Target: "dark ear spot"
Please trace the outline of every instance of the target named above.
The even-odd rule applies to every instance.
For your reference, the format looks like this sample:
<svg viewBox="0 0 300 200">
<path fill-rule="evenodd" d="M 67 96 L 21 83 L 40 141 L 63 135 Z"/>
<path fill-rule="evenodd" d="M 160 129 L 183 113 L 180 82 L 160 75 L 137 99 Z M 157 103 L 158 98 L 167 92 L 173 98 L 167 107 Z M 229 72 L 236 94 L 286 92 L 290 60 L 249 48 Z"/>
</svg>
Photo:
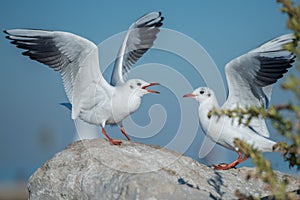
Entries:
<svg viewBox="0 0 300 200">
<path fill-rule="evenodd" d="M 134 88 L 131 84 L 130 87 L 132 90 Z"/>
<path fill-rule="evenodd" d="M 210 95 L 212 94 L 208 93 L 208 97 L 212 96 Z"/>
</svg>

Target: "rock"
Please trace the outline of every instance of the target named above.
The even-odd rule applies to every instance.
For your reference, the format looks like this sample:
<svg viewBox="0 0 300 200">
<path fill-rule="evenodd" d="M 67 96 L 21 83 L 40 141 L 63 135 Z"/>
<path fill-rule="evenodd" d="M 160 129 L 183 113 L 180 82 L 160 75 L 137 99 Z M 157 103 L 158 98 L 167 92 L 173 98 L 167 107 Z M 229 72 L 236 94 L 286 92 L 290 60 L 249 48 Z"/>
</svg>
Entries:
<svg viewBox="0 0 300 200">
<path fill-rule="evenodd" d="M 94 139 L 76 142 L 70 145 L 64 150 L 56 154 L 52 159 L 48 161 L 31 176 L 29 180 L 28 187 L 31 199 L 124 199 L 146 199 L 150 200 L 161 199 L 237 199 L 234 192 L 238 189 L 243 193 L 264 197 L 272 194 L 261 181 L 254 179 L 247 180 L 245 179 L 249 171 L 253 171 L 255 169 L 245 167 L 224 171 L 216 171 L 190 158 L 169 150 L 158 147 L 133 142 L 123 141 L 122 146 L 113 146 L 103 139 Z M 286 191 L 298 190 L 298 184 L 297 179 L 279 172 L 276 172 L 280 178 L 287 177 L 290 183 Z"/>
</svg>

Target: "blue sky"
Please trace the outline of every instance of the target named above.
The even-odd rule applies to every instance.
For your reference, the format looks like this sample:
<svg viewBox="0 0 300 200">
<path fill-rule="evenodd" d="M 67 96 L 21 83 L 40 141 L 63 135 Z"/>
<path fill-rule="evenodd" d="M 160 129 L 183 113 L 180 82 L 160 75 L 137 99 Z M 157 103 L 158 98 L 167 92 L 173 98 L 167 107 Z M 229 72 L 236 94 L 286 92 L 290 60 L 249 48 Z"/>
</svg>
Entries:
<svg viewBox="0 0 300 200">
<path fill-rule="evenodd" d="M 247 1 L 175 1 L 167 0 L 139 1 L 135 0 L 125 1 L 91 1 L 87 2 L 79 1 L 30 1 L 2 1 L 0 9 L 1 30 L 16 28 L 30 28 L 67 31 L 83 36 L 97 44 L 118 33 L 127 30 L 131 23 L 143 14 L 153 11 L 161 11 L 165 19 L 163 27 L 181 32 L 195 40 L 207 51 L 218 67 L 225 82 L 224 67 L 227 62 L 272 38 L 290 32 L 285 26 L 286 16 L 279 12 L 280 5 L 273 1 L 263 1 L 259 0 Z M 21 51 L 17 49 L 5 39 L 5 35 L 3 32 L 0 38 L 1 46 L 0 50 L 1 62 L 0 85 L 1 97 L 0 109 L 2 113 L 0 117 L 1 125 L 0 156 L 0 181 L 7 181 L 19 178 L 28 178 L 31 173 L 56 153 L 72 142 L 76 129 L 68 111 L 58 104 L 67 101 L 59 75 L 46 67 L 21 55 Z M 163 146 L 172 139 L 172 132 L 176 132 L 180 118 L 179 104 L 173 93 L 165 87 L 157 88 L 163 93 L 159 96 L 150 96 L 145 98 L 141 108 L 132 118 L 142 126 L 149 123 L 148 109 L 153 104 L 161 104 L 169 115 L 161 132 L 153 137 L 144 139 L 138 138 L 133 140 Z M 136 64 L 139 65 L 154 62 L 170 66 L 186 77 L 193 88 L 204 85 L 203 77 L 195 77 L 188 62 L 166 52 L 151 50 Z M 208 159 L 201 159 L 197 158 L 203 135 L 200 127 L 190 148 L 184 153 L 204 163 L 219 162 L 229 162 L 236 158 L 236 154 L 219 147 L 214 150 Z M 278 103 L 289 100 L 293 97 L 289 94 L 282 95 L 280 84 L 276 84 L 274 89 L 272 103 Z M 287 164 L 282 164 L 278 154 L 267 154 L 267 158 L 271 158 L 275 168 L 292 174 L 296 170 L 288 170 Z M 115 128 L 107 128 L 113 138 L 122 137 Z M 197 117 L 197 106 L 195 102 L 185 101 L 194 107 L 194 112 L 189 116 L 193 118 Z M 282 139 L 271 130 L 271 138 L 277 141 Z M 110 77 L 109 68 L 105 74 L 106 78 Z M 242 165 L 251 166 L 251 160 Z M 290 70 L 291 74 L 296 70 Z"/>
</svg>

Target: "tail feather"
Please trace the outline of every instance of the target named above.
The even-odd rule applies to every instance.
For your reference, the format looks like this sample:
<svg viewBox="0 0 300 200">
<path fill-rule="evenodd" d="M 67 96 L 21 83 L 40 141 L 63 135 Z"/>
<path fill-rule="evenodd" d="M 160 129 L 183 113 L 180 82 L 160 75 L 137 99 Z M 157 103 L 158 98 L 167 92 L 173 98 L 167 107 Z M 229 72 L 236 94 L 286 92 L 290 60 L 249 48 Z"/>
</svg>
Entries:
<svg viewBox="0 0 300 200">
<path fill-rule="evenodd" d="M 72 104 L 70 103 L 61 103 L 59 104 L 65 107 L 71 111 L 72 111 Z"/>
</svg>

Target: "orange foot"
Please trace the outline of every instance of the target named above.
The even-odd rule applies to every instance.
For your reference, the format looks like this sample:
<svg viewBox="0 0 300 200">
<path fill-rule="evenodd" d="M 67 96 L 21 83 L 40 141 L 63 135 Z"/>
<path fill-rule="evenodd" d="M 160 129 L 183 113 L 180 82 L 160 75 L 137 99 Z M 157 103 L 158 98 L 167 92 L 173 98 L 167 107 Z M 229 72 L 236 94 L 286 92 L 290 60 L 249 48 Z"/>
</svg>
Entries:
<svg viewBox="0 0 300 200">
<path fill-rule="evenodd" d="M 237 152 L 238 154 L 238 158 L 236 160 L 229 164 L 223 163 L 217 165 L 213 165 L 214 169 L 217 170 L 226 170 L 234 168 L 239 164 L 244 161 L 248 159 L 247 158 L 245 155 L 243 158 L 243 154 L 241 152 Z"/>
<path fill-rule="evenodd" d="M 109 140 L 111 145 L 120 145 L 123 143 L 119 140 L 115 140 L 111 139 Z"/>
<path fill-rule="evenodd" d="M 108 140 L 109 140 L 110 144 L 115 145 L 121 145 L 122 143 L 122 142 L 118 140 L 114 140 L 110 137 L 108 136 L 104 128 L 102 128 L 102 132 Z"/>
<path fill-rule="evenodd" d="M 230 165 L 233 163 L 230 164 L 222 163 L 221 164 L 215 165 L 213 163 L 212 167 L 213 166 L 215 170 L 226 170 L 230 169 L 235 168 L 235 166 L 238 164 L 234 165 Z"/>
</svg>

